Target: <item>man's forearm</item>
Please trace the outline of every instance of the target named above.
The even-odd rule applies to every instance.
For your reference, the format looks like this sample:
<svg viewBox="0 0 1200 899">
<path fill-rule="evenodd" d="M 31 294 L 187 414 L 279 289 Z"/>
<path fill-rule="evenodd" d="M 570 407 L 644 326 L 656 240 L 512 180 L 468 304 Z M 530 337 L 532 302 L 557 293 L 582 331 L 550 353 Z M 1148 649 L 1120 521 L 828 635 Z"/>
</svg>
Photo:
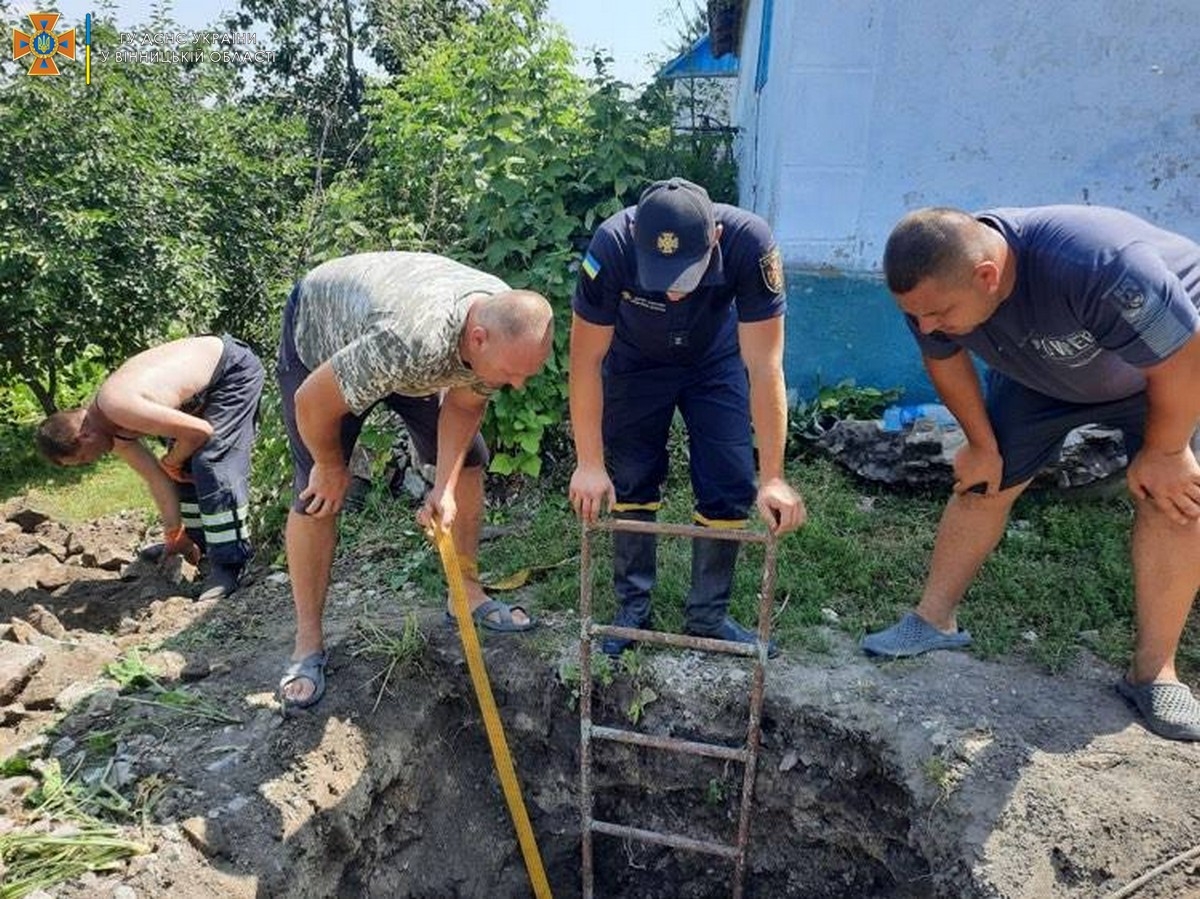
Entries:
<svg viewBox="0 0 1200 899">
<path fill-rule="evenodd" d="M 330 362 L 325 362 L 312 371 L 296 391 L 294 398 L 294 406 L 297 428 L 303 442 L 317 465 L 329 468 L 345 467 L 346 461 L 341 443 L 341 432 L 343 420 L 352 413 Z"/>
<path fill-rule="evenodd" d="M 601 423 L 603 411 L 603 393 L 601 376 L 598 367 L 594 371 L 588 370 L 572 371 L 569 387 L 569 405 L 573 438 L 575 446 L 578 464 L 589 467 L 604 467 L 604 454 Z"/>
<path fill-rule="evenodd" d="M 465 404 L 448 398 L 443 402 L 438 421 L 438 454 L 434 487 L 453 491 L 464 463 L 469 447 L 480 426 L 487 403 Z"/>
<path fill-rule="evenodd" d="M 114 453 L 131 467 L 146 483 L 165 528 L 170 529 L 178 527 L 181 522 L 177 486 L 159 467 L 154 455 L 139 441 L 121 441 L 114 446 Z"/>
<path fill-rule="evenodd" d="M 978 447 L 995 446 L 996 439 L 988 416 L 982 388 L 968 353 L 964 350 L 946 359 L 936 359 L 925 356 L 924 362 L 931 381 L 943 403 L 955 417 L 969 442 Z"/>
<path fill-rule="evenodd" d="M 1147 449 L 1168 453 L 1177 453 L 1187 447 L 1200 419 L 1200 336 L 1197 336 L 1165 362 L 1147 371 L 1147 415 L 1144 442 Z"/>
<path fill-rule="evenodd" d="M 211 425 L 202 419 L 195 419 L 206 426 L 205 428 L 196 428 L 189 430 L 174 438 L 173 442 L 166 455 L 170 460 L 180 465 L 207 443 L 213 432 Z"/>
<path fill-rule="evenodd" d="M 345 460 L 341 443 L 341 417 L 334 418 L 314 407 L 316 405 L 304 402 L 298 390 L 296 401 L 296 423 L 301 439 L 316 464 L 327 465 L 345 465 Z"/>
<path fill-rule="evenodd" d="M 787 416 L 786 393 L 782 371 L 774 370 L 760 374 L 750 371 L 750 395 L 751 413 L 758 449 L 760 482 L 783 478 L 783 466 L 785 453 L 787 429 Z"/>
</svg>

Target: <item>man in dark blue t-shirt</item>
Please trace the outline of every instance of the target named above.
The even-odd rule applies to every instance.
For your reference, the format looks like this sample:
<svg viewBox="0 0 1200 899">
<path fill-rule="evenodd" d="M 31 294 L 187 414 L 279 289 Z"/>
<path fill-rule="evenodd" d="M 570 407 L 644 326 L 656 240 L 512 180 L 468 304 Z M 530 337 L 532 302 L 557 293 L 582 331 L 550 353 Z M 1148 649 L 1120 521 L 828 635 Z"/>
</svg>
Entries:
<svg viewBox="0 0 1200 899">
<path fill-rule="evenodd" d="M 1040 468 L 1056 456 L 1068 431 L 1088 423 L 1121 428 L 1128 456 L 1127 484 L 1137 506 L 1132 545 L 1138 634 L 1130 669 L 1117 690 L 1138 708 L 1152 731 L 1170 739 L 1200 740 L 1200 703 L 1176 677 L 1175 654 L 1200 582 L 1200 469 L 1196 457 L 1200 408 L 1200 245 L 1122 211 L 1097 207 L 1055 206 L 1024 209 L 996 209 L 974 216 L 953 209 L 925 209 L 909 214 L 893 230 L 883 256 L 888 283 L 915 334 L 933 385 L 963 427 L 967 442 L 955 458 L 956 485 L 938 530 L 930 572 L 919 605 L 893 627 L 863 639 L 867 653 L 894 658 L 967 645 L 971 636 L 956 625 L 956 609 L 980 566 L 1001 538 L 1011 506 Z M 989 365 L 986 401 L 967 349 Z"/>
<path fill-rule="evenodd" d="M 785 297 L 781 257 L 768 225 L 756 215 L 728 205 L 712 203 L 703 187 L 676 178 L 649 185 L 636 207 L 626 208 L 601 224 L 589 245 L 574 298 L 570 356 L 570 408 L 578 463 L 570 485 L 570 501 L 583 520 L 593 521 L 606 505 L 619 517 L 648 521 L 655 518 L 668 465 L 667 440 L 676 408 L 688 429 L 696 523 L 711 527 L 743 527 L 752 502 L 775 534 L 784 534 L 802 525 L 806 514 L 801 498 L 783 479 L 783 462 L 787 420 L 782 362 Z M 755 635 L 727 616 L 738 542 L 702 538 L 693 544 L 691 588 L 685 604 L 685 629 L 691 634 L 754 643 Z M 650 621 L 650 593 L 656 577 L 656 543 L 653 535 L 618 532 L 614 534 L 614 587 L 621 604 L 614 623 L 640 629 Z M 602 645 L 603 652 L 616 656 L 631 642 L 610 637 Z M 756 488 L 751 421 L 758 437 L 759 477 Z"/>
</svg>

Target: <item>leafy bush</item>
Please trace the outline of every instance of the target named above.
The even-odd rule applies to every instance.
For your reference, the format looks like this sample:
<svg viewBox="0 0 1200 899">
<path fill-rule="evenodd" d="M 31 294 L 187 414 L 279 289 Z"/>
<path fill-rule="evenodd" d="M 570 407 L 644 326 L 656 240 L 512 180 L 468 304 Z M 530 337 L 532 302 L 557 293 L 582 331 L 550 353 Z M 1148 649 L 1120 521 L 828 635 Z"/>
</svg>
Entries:
<svg viewBox="0 0 1200 899">
<path fill-rule="evenodd" d="M 251 530 L 259 559 L 269 561 L 281 547 L 281 540 L 291 500 L 292 464 L 288 439 L 282 418 L 280 394 L 274 380 L 269 378 L 261 399 L 259 429 L 252 454 L 252 493 L 250 509 Z"/>
<path fill-rule="evenodd" d="M 11 383 L 0 387 L 0 459 L 4 460 L 3 473 L 0 477 L 0 499 L 24 491 L 30 484 L 51 478 L 71 480 L 68 472 L 44 460 L 36 450 L 33 434 L 44 415 L 43 408 L 28 387 L 20 383 Z M 107 374 L 107 370 L 96 361 L 93 353 L 65 365 L 61 376 L 58 393 L 60 404 L 65 408 L 73 408 L 87 401 Z"/>
<path fill-rule="evenodd" d="M 801 400 L 789 416 L 789 435 L 793 442 L 812 442 L 829 430 L 837 421 L 848 419 L 868 420 L 878 418 L 886 407 L 894 403 L 902 394 L 902 388 L 858 387 L 853 380 L 844 380 L 835 385 L 820 387 L 816 396 L 810 400 Z"/>
</svg>

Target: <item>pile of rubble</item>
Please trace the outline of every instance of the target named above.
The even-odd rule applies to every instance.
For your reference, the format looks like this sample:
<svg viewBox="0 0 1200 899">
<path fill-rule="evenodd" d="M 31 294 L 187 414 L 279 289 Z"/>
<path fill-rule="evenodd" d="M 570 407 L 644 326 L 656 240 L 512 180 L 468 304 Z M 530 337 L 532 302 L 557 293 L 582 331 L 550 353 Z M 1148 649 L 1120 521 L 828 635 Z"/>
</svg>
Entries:
<svg viewBox="0 0 1200 899">
<path fill-rule="evenodd" d="M 52 592 L 78 580 L 102 580 L 118 578 L 122 570 L 135 560 L 136 554 L 133 548 L 112 541 L 112 526 L 90 523 L 71 528 L 51 519 L 49 514 L 20 501 L 4 511 L 4 519 L 0 524 L 0 589 L 15 593 L 30 587 Z M 126 513 L 130 520 L 136 516 Z"/>
<path fill-rule="evenodd" d="M 92 688 L 80 674 L 93 673 L 120 654 L 123 635 L 136 634 L 162 598 L 188 590 L 199 572 L 178 557 L 163 565 L 140 561 L 136 548 L 148 536 L 144 512 L 122 513 L 84 524 L 67 526 L 21 498 L 0 508 L 0 758 L 57 713 L 72 707 Z M 191 606 L 189 598 L 176 597 L 176 603 Z"/>
<path fill-rule="evenodd" d="M 954 483 L 953 458 L 965 439 L 961 428 L 927 419 L 919 419 L 898 430 L 886 430 L 880 420 L 840 420 L 816 440 L 816 446 L 859 477 L 884 484 L 923 488 L 947 489 Z M 1066 439 L 1060 459 L 1042 471 L 1035 480 L 1034 486 L 1070 489 L 1098 485 L 1111 477 L 1117 482 L 1127 463 L 1120 430 L 1087 425 L 1070 433 Z"/>
</svg>

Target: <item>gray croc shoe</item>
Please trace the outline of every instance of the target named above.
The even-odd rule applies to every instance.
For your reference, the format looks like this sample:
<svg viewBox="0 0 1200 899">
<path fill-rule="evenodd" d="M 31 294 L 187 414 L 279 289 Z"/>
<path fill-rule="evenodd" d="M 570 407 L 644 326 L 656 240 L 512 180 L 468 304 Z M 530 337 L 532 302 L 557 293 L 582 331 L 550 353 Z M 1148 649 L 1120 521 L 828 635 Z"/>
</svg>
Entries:
<svg viewBox="0 0 1200 899">
<path fill-rule="evenodd" d="M 907 612 L 896 625 L 863 638 L 860 644 L 861 649 L 868 655 L 897 659 L 916 656 L 933 650 L 966 648 L 972 641 L 970 633 L 960 628 L 955 634 L 945 634 L 919 617 L 915 612 Z"/>
<path fill-rule="evenodd" d="M 1164 739 L 1184 741 L 1200 741 L 1200 703 L 1185 684 L 1174 682 L 1154 682 L 1146 684 L 1133 684 L 1123 677 L 1116 685 L 1116 691 L 1137 708 L 1149 730 Z"/>
</svg>

